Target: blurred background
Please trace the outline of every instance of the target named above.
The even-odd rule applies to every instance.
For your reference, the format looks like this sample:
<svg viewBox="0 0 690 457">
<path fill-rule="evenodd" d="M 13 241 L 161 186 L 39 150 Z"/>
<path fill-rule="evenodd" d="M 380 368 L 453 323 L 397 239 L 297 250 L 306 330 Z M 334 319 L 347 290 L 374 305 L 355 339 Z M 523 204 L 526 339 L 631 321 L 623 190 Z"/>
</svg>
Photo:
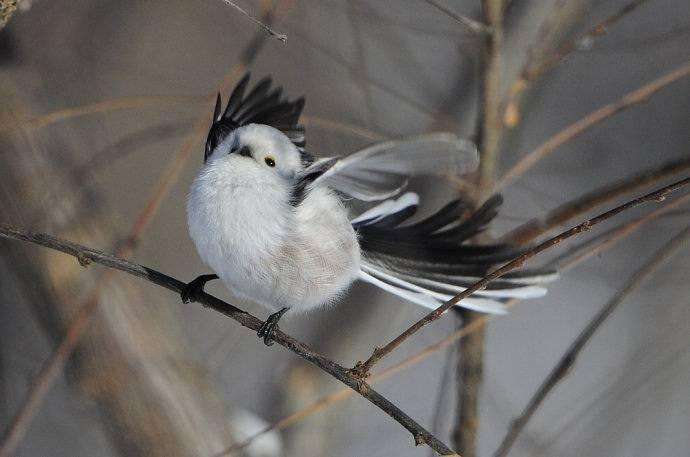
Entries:
<svg viewBox="0 0 690 457">
<path fill-rule="evenodd" d="M 0 30 L 0 222 L 48 233 L 121 255 L 186 281 L 206 271 L 188 238 L 184 205 L 189 185 L 200 164 L 216 91 L 226 92 L 249 69 L 256 79 L 269 74 L 293 98 L 304 94 L 308 149 L 319 155 L 344 154 L 376 141 L 434 131 L 453 131 L 495 151 L 498 160 L 486 173 L 499 177 L 554 135 L 598 109 L 675 70 L 675 78 L 645 101 L 600 121 L 556 149 L 502 189 L 505 202 L 490 232 L 496 238 L 585 194 L 671 163 L 671 171 L 618 196 L 604 191 L 601 205 L 576 215 L 565 227 L 688 174 L 690 127 L 690 10 L 686 0 L 507 0 L 499 2 L 503 40 L 493 40 L 457 15 L 485 21 L 490 0 L 426 1 L 237 0 L 236 4 L 288 38 L 283 44 L 223 0 L 163 1 L 21 0 L 17 8 L 2 0 L 7 25 Z M 0 434 L 16 456 L 212 456 L 342 386 L 278 345 L 269 348 L 235 322 L 140 280 L 96 266 L 81 267 L 73 258 L 15 241 L 0 240 Z M 563 273 L 544 298 L 516 304 L 508 315 L 489 320 L 482 339 L 456 341 L 376 383 L 376 388 L 429 430 L 467 455 L 492 456 L 514 419 L 586 324 L 662 246 L 688 226 L 688 205 L 681 203 Z M 622 302 L 597 331 L 570 372 L 542 404 L 509 451 L 511 456 L 685 456 L 690 448 L 690 257 L 687 245 Z M 431 450 L 414 446 L 410 434 L 363 398 L 353 395 L 270 433 L 234 454 L 248 456 L 427 456 Z M 339 305 L 282 321 L 281 328 L 342 365 L 353 366 L 427 312 L 372 287 L 357 283 Z M 473 316 L 447 315 L 414 336 L 380 365 L 384 368 L 445 337 Z M 538 267 L 617 227 L 674 202 L 666 200 L 621 215 L 529 262 Z M 457 193 L 480 200 L 492 192 L 493 178 L 487 178 L 478 193 L 469 179 L 413 183 L 438 201 Z M 254 304 L 238 300 L 217 281 L 206 290 L 262 318 L 269 312 Z M 467 342 L 483 361 L 483 382 L 465 377 Z M 477 413 L 461 412 L 459 398 L 478 387 Z M 19 430 L 11 425 L 28 398 L 40 398 L 23 417 Z M 486 137 L 487 128 L 499 131 L 500 143 Z M 499 122 L 486 123 L 487 103 Z M 474 435 L 470 444 L 457 442 L 464 432 Z M 486 86 L 494 89 L 494 97 L 480 96 Z M 492 67 L 497 80 L 486 77 Z"/>
</svg>

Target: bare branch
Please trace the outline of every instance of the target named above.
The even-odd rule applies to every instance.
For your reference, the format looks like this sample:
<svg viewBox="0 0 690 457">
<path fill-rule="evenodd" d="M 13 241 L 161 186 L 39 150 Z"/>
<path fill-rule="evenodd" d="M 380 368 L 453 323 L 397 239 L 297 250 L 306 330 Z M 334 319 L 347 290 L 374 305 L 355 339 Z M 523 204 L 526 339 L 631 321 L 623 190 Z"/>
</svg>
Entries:
<svg viewBox="0 0 690 457">
<path fill-rule="evenodd" d="M 196 96 L 143 96 L 139 97 L 126 97 L 113 99 L 66 108 L 43 114 L 30 117 L 16 122 L 8 122 L 0 125 L 0 132 L 5 131 L 22 126 L 34 129 L 39 129 L 57 122 L 64 120 L 97 113 L 101 113 L 134 108 L 141 108 L 159 105 L 172 105 L 193 102 L 197 102 L 203 98 Z"/>
<path fill-rule="evenodd" d="M 482 35 L 481 58 L 481 73 L 479 79 L 479 100 L 477 117 L 476 136 L 481 157 L 478 173 L 477 187 L 474 196 L 476 205 L 489 197 L 495 184 L 500 142 L 503 134 L 503 126 L 500 118 L 501 92 L 504 0 L 482 0 L 482 18 L 489 28 L 489 32 Z M 482 326 L 465 340 L 458 351 L 457 372 L 457 384 L 460 388 L 457 397 L 457 407 L 453 438 L 454 444 L 460 453 L 468 457 L 475 457 L 478 434 L 479 391 L 483 378 L 483 369 L 485 332 Z M 481 318 L 481 314 L 470 310 L 461 310 L 463 321 L 468 322 Z M 488 241 L 488 234 L 482 234 L 476 241 Z"/>
<path fill-rule="evenodd" d="M 517 228 L 502 238 L 508 242 L 518 245 L 522 245 L 531 241 L 540 235 L 593 208 L 628 193 L 638 190 L 663 179 L 690 169 L 690 158 L 684 158 L 672 161 L 617 182 L 592 191 L 574 200 L 568 202 L 552 210 L 543 219 L 534 219 Z"/>
<path fill-rule="evenodd" d="M 530 400 L 521 415 L 512 422 L 508 432 L 495 452 L 493 457 L 505 457 L 508 453 L 521 432 L 548 395 L 556 386 L 571 370 L 580 354 L 593 335 L 631 292 L 638 288 L 662 266 L 676 254 L 690 238 L 690 228 L 686 228 L 679 234 L 661 248 L 646 264 L 642 266 L 614 296 L 592 319 L 566 351 Z"/>
<path fill-rule="evenodd" d="M 604 106 L 590 113 L 578 121 L 570 125 L 553 136 L 536 149 L 525 156 L 504 175 L 496 186 L 496 192 L 512 183 L 530 169 L 537 163 L 561 146 L 602 121 L 634 105 L 642 103 L 662 89 L 683 78 L 690 76 L 690 62 L 686 62 L 670 72 L 628 93 L 613 103 Z"/>
<path fill-rule="evenodd" d="M 311 126 L 324 128 L 335 132 L 339 132 L 352 135 L 357 136 L 370 141 L 381 141 L 389 139 L 387 136 L 369 129 L 339 121 L 334 121 L 315 116 L 303 114 L 301 117 L 301 121 L 305 127 Z"/>
<path fill-rule="evenodd" d="M 435 0 L 424 0 L 424 1 L 460 23 L 472 32 L 476 34 L 483 34 L 489 32 L 490 29 L 484 24 L 471 18 L 462 15 L 456 12 Z"/>
<path fill-rule="evenodd" d="M 531 58 L 527 60 L 520 73 L 520 77 L 511 85 L 508 100 L 505 104 L 504 115 L 504 124 L 511 128 L 515 127 L 520 120 L 519 105 L 521 96 L 527 88 L 529 84 L 560 63 L 578 49 L 590 49 L 596 39 L 606 34 L 611 27 L 649 0 L 633 0 L 625 5 L 613 14 L 581 34 L 568 41 L 553 52 L 539 60 Z"/>
<path fill-rule="evenodd" d="M 360 394 L 399 423 L 412 434 L 416 445 L 427 444 L 441 456 L 456 455 L 453 451 L 387 399 L 371 388 L 368 384 L 345 368 L 319 354 L 304 344 L 277 329 L 274 339 L 275 342 L 292 351 L 307 361 L 315 365 Z M 162 273 L 104 252 L 41 233 L 34 233 L 17 229 L 5 224 L 0 224 L 0 236 L 7 238 L 29 242 L 62 252 L 74 256 L 83 266 L 93 262 L 118 270 L 143 279 L 179 294 L 186 284 Z M 237 321 L 243 326 L 255 331 L 264 323 L 252 315 L 211 295 L 203 293 L 198 299 L 199 303 Z"/>
<path fill-rule="evenodd" d="M 622 212 L 650 201 L 663 201 L 668 194 L 690 184 L 689 177 L 630 201 L 586 221 L 543 242 L 494 271 L 419 320 L 382 348 L 376 348 L 369 359 L 364 362 L 358 362 L 352 370 L 364 379 L 373 366 L 421 328 L 436 320 L 446 311 L 459 302 L 473 293 L 486 287 L 489 283 L 507 273 L 522 266 L 527 260 L 573 236 L 589 230 L 594 226 Z"/>
<path fill-rule="evenodd" d="M 578 247 L 574 256 L 570 252 L 565 259 L 559 259 L 551 264 L 561 273 L 565 272 L 594 255 L 598 254 L 651 221 L 686 202 L 690 201 L 690 192 L 665 204 L 656 210 L 635 220 L 627 222 L 620 227 L 606 233 L 594 244 L 588 243 L 583 247 Z M 465 324 L 440 340 L 422 349 L 391 366 L 373 373 L 369 380 L 374 383 L 413 365 L 447 346 L 463 339 L 468 335 L 477 331 L 492 319 L 494 315 L 483 314 L 474 320 Z M 352 389 L 342 388 L 313 402 L 301 409 L 281 419 L 240 443 L 235 444 L 216 457 L 223 455 L 230 455 L 248 446 L 259 437 L 271 431 L 283 429 L 306 417 L 319 411 L 329 405 L 348 398 L 352 394 Z M 508 306 L 512 306 L 513 302 L 508 302 Z"/>
<path fill-rule="evenodd" d="M 242 14 L 258 25 L 262 28 L 268 33 L 283 43 L 287 42 L 287 35 L 279 33 L 275 31 L 271 27 L 250 14 L 231 0 L 221 0 L 226 4 L 234 8 Z"/>
</svg>

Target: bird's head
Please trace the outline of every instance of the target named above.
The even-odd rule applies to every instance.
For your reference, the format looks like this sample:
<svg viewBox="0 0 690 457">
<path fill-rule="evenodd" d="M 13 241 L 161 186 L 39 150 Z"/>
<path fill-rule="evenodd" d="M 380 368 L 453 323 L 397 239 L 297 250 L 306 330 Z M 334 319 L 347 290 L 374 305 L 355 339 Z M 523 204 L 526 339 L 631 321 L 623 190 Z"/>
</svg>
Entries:
<svg viewBox="0 0 690 457">
<path fill-rule="evenodd" d="M 246 179 L 257 180 L 264 182 L 279 182 L 292 183 L 295 177 L 303 168 L 303 163 L 300 152 L 285 134 L 270 126 L 259 124 L 251 124 L 235 129 L 213 150 L 206 163 L 206 167 L 211 167 L 229 174 Z"/>
</svg>

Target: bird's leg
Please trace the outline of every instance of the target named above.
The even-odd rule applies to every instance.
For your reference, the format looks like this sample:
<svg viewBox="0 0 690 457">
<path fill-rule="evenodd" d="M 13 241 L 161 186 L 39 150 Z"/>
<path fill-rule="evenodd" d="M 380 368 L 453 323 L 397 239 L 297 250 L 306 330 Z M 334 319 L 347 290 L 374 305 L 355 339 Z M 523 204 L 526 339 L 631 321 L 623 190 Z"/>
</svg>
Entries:
<svg viewBox="0 0 690 457">
<path fill-rule="evenodd" d="M 257 333 L 258 337 L 264 339 L 264 343 L 267 347 L 273 345 L 273 337 L 275 332 L 278 328 L 278 322 L 285 312 L 288 311 L 289 307 L 283 307 L 282 309 L 270 315 L 267 319 L 258 330 Z"/>
<path fill-rule="evenodd" d="M 218 276 L 215 274 L 207 274 L 199 276 L 184 286 L 180 293 L 183 303 L 188 303 L 192 301 L 197 299 L 204 291 L 204 287 L 206 283 L 212 280 L 218 279 Z"/>
</svg>

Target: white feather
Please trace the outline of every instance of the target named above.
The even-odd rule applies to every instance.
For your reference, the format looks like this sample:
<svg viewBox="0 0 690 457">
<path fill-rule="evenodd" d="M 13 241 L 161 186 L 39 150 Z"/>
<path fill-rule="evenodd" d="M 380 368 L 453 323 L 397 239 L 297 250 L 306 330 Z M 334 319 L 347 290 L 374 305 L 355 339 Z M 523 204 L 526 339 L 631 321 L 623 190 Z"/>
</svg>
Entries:
<svg viewBox="0 0 690 457">
<path fill-rule="evenodd" d="M 387 200 L 376 206 L 366 211 L 351 221 L 352 224 L 357 224 L 367 221 L 366 225 L 374 223 L 387 216 L 398 212 L 410 206 L 419 206 L 419 196 L 415 193 L 411 192 L 407 192 L 395 200 Z"/>
<path fill-rule="evenodd" d="M 436 300 L 437 306 L 432 307 L 435 309 L 438 305 L 451 299 L 454 295 L 443 294 L 435 292 L 399 278 L 387 273 L 364 262 L 361 267 L 364 273 L 384 280 L 389 283 L 397 284 L 399 286 L 428 296 Z M 457 304 L 457 306 L 482 312 L 496 314 L 507 314 L 505 306 L 496 300 L 472 297 L 468 297 Z"/>
<path fill-rule="evenodd" d="M 409 177 L 417 175 L 459 175 L 474 171 L 478 164 L 478 153 L 475 144 L 448 133 L 433 133 L 401 140 L 378 143 L 339 159 L 328 171 L 315 181 L 314 185 L 324 185 L 363 201 L 381 200 L 397 194 L 406 186 Z"/>
</svg>

